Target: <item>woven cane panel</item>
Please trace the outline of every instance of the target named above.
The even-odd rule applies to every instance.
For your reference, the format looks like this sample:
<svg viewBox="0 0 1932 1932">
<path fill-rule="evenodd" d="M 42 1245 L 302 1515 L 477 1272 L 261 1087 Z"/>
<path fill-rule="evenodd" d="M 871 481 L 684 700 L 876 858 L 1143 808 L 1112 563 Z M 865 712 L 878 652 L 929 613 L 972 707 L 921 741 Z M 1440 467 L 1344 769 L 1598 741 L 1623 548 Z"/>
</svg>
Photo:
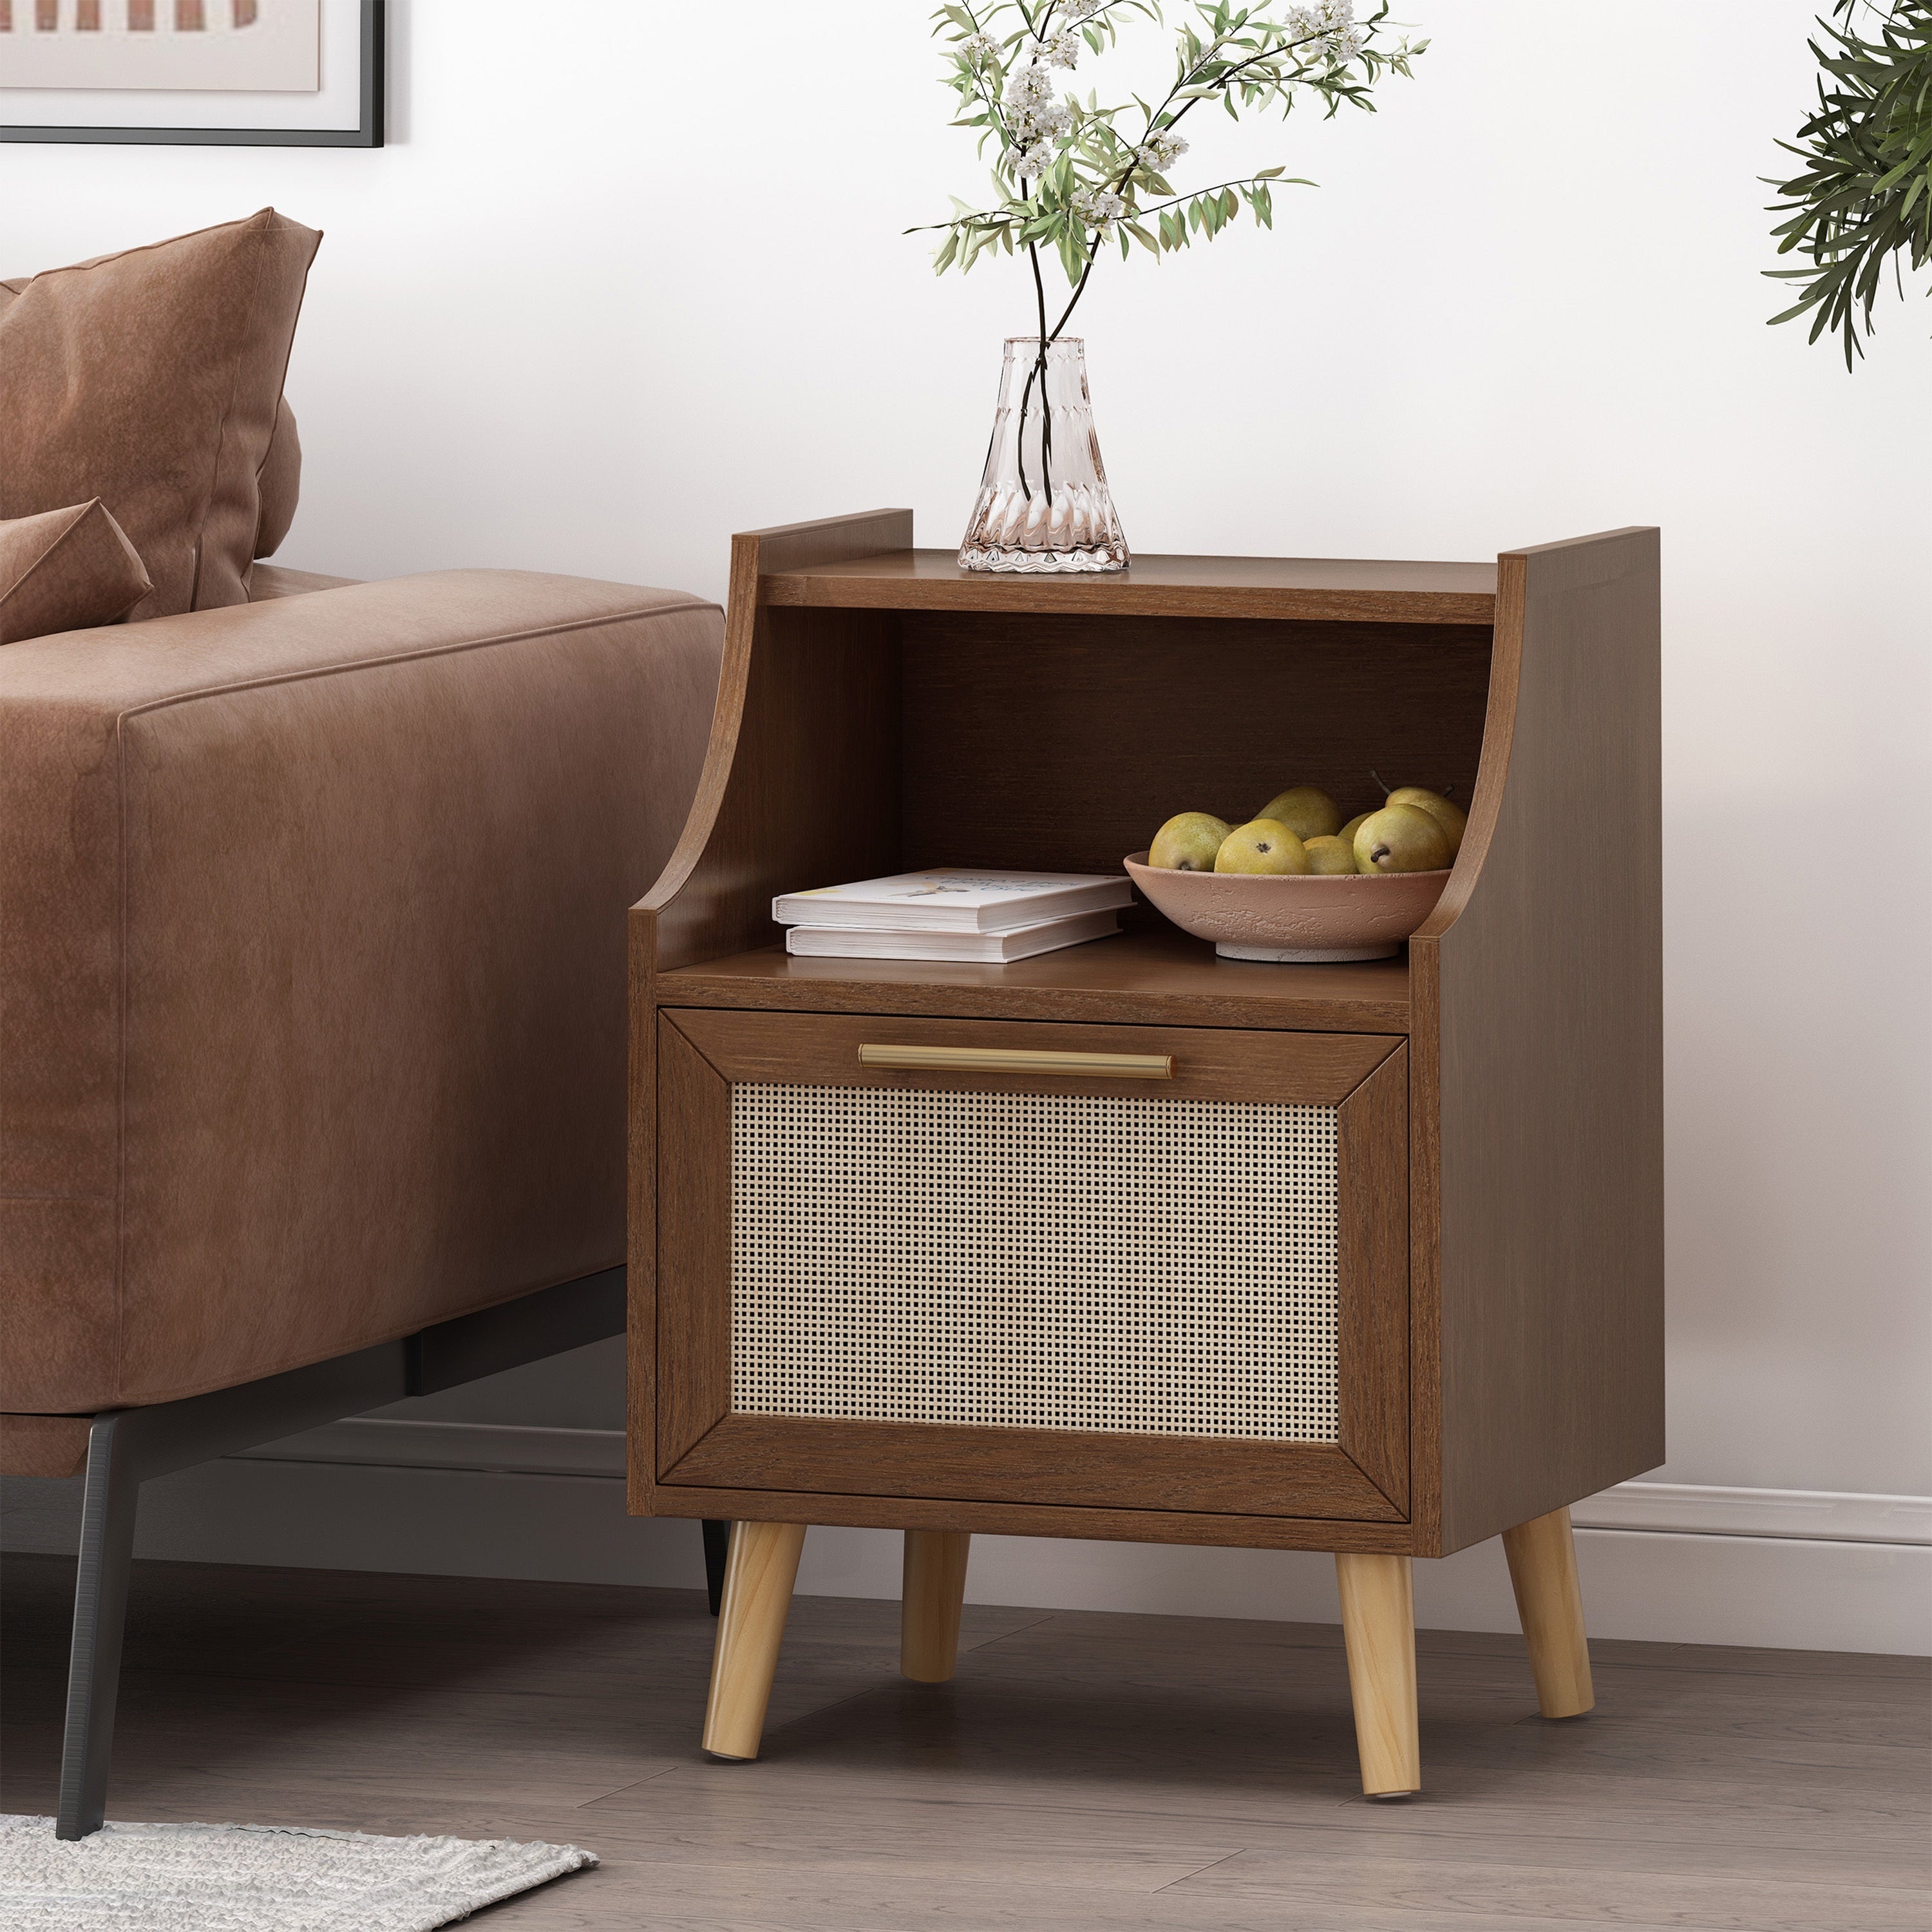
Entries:
<svg viewBox="0 0 1932 1932">
<path fill-rule="evenodd" d="M 733 1088 L 733 1407 L 742 1413 L 1328 1442 L 1337 1438 L 1336 1114 L 1326 1108 L 1141 1098 L 748 1084 Z"/>
</svg>

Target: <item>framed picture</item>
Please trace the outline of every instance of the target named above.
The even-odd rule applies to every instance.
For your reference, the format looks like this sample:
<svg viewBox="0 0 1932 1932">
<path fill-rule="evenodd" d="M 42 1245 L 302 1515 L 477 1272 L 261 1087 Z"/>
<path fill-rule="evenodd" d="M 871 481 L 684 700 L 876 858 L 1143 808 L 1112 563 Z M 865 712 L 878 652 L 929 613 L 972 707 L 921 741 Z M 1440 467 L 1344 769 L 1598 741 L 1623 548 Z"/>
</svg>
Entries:
<svg viewBox="0 0 1932 1932">
<path fill-rule="evenodd" d="M 384 143 L 385 0 L 0 0 L 0 140 L 15 142 L 379 147 Z"/>
</svg>

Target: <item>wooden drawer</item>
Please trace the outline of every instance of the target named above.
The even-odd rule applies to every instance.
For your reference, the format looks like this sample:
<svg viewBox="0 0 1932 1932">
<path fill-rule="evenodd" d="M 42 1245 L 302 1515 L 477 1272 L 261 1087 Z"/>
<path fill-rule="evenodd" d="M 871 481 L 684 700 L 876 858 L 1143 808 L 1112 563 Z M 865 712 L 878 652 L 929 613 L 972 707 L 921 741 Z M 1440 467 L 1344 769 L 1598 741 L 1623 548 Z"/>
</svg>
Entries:
<svg viewBox="0 0 1932 1932">
<path fill-rule="evenodd" d="M 1392 1036 L 670 1008 L 656 1016 L 656 1296 L 652 1374 L 657 1506 L 704 1514 L 716 1491 L 1105 1511 L 1129 1535 L 1132 1514 L 1404 1522 L 1409 1485 L 1407 1046 Z"/>
</svg>

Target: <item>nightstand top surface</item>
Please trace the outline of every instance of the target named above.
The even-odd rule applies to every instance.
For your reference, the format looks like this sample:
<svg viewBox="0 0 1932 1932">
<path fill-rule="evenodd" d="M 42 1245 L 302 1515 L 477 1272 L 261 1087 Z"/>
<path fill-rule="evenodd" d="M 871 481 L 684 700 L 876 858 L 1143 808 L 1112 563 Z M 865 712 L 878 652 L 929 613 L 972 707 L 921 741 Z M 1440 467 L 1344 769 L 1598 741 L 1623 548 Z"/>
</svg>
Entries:
<svg viewBox="0 0 1932 1932">
<path fill-rule="evenodd" d="M 1406 1033 L 1410 1019 L 1406 958 L 1348 964 L 1279 965 L 1217 959 L 1210 946 L 1162 926 L 1150 926 L 1005 964 L 791 956 L 776 946 L 658 974 L 654 992 L 659 1004 L 744 1006 L 771 1009 L 1372 1033 Z"/>
<path fill-rule="evenodd" d="M 759 578 L 762 602 L 778 606 L 1130 616 L 1232 617 L 1487 625 L 1493 622 L 1498 572 L 1495 563 L 1143 555 L 1124 572 L 1033 575 L 963 571 L 952 550 L 910 549 L 766 574 Z"/>
</svg>

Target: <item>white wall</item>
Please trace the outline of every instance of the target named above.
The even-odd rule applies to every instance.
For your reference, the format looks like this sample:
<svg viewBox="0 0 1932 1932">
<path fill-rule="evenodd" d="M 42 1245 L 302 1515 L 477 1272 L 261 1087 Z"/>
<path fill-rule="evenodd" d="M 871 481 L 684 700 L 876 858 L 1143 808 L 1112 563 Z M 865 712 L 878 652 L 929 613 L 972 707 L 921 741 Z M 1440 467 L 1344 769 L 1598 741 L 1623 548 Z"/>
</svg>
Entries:
<svg viewBox="0 0 1932 1932">
<path fill-rule="evenodd" d="M 1637 520 L 1665 530 L 1671 1480 L 1850 1492 L 1929 1491 L 1928 1007 L 1927 438 L 1932 387 L 1925 303 L 1886 297 L 1871 360 L 1850 377 L 1832 350 L 1763 322 L 1778 305 L 1763 185 L 1810 96 L 1811 0 L 1408 0 L 1435 46 L 1373 117 L 1203 131 L 1193 181 L 1279 160 L 1324 185 L 1282 191 L 1273 236 L 1242 229 L 1174 262 L 1103 266 L 1082 313 L 1103 444 L 1129 537 L 1141 549 L 1460 558 Z M 360 574 L 502 563 L 721 590 L 732 530 L 886 503 L 911 503 L 926 542 L 956 538 L 977 478 L 1004 333 L 1031 326 L 1019 269 L 1005 260 L 937 283 L 907 227 L 978 184 L 969 136 L 949 129 L 921 3 L 742 0 L 728 10 L 646 0 L 392 0 L 398 142 L 382 152 L 0 146 L 0 272 L 14 274 L 274 205 L 326 230 L 288 385 L 308 448 L 304 506 L 281 562 Z M 620 1372 L 572 1362 L 442 1409 L 482 1419 L 615 1426 Z M 1149 81 L 1165 56 L 1137 32 Z"/>
</svg>

